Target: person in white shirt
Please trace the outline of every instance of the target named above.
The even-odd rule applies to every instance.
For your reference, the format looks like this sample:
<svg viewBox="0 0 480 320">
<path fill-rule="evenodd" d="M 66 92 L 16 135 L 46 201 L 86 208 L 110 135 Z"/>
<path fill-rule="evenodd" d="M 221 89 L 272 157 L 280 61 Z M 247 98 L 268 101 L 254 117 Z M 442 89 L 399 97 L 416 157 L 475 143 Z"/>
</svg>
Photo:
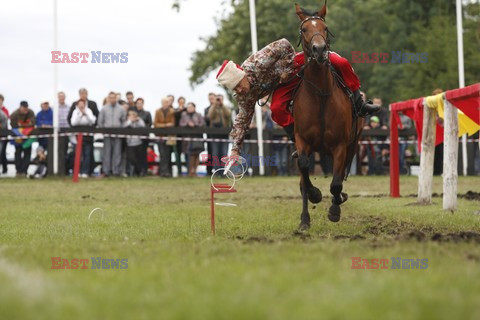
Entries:
<svg viewBox="0 0 480 320">
<path fill-rule="evenodd" d="M 96 121 L 96 117 L 91 109 L 87 108 L 85 100 L 79 100 L 76 105 L 76 107 L 72 114 L 71 123 L 72 127 L 77 127 L 94 126 Z M 84 135 L 83 139 L 82 148 L 81 164 L 80 171 L 80 177 L 85 178 L 89 176 L 91 161 L 91 157 L 93 150 L 93 137 Z"/>
</svg>

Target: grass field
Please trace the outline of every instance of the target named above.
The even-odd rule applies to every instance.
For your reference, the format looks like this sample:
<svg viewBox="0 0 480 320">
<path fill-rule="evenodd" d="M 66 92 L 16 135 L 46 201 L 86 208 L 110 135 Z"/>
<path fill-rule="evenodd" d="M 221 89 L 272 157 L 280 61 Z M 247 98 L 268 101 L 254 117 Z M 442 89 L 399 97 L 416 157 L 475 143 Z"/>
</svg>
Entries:
<svg viewBox="0 0 480 320">
<path fill-rule="evenodd" d="M 315 207 L 311 204 L 312 228 L 305 234 L 295 233 L 301 209 L 297 177 L 289 178 L 246 178 L 237 184 L 237 194 L 217 195 L 217 201 L 237 203 L 238 207 L 217 207 L 217 236 L 210 235 L 209 181 L 205 179 L 112 179 L 82 181 L 74 185 L 70 180 L 52 179 L 37 181 L 18 179 L 0 179 L 0 319 L 336 319 L 480 319 L 480 215 L 473 214 L 480 209 L 480 202 L 459 198 L 459 211 L 452 215 L 441 210 L 442 198 L 435 198 L 432 206 L 413 206 L 414 197 L 395 199 L 388 198 L 389 177 L 351 177 L 344 187 L 351 197 L 343 206 L 342 220 L 336 225 L 328 221 L 326 214 L 330 199 L 325 197 L 323 202 Z M 98 270 L 88 269 L 52 270 L 52 256 L 73 259 L 97 257 L 128 260 L 128 269 Z M 352 256 L 367 259 L 428 259 L 428 269 L 390 269 L 352 270 Z M 480 178 L 459 178 L 459 192 L 480 191 Z M 417 179 L 401 178 L 401 192 L 406 195 L 416 193 Z M 330 179 L 318 178 L 314 182 L 327 197 Z M 441 193 L 441 178 L 435 178 L 435 192 Z M 105 211 L 96 211 L 88 221 L 90 211 L 98 207 Z"/>
</svg>

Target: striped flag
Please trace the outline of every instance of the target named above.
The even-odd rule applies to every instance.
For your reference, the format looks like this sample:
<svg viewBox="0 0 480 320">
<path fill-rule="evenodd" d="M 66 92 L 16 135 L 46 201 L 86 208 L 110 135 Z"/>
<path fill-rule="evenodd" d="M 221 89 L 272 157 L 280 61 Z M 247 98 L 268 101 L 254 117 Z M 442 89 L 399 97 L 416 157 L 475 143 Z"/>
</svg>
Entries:
<svg viewBox="0 0 480 320">
<path fill-rule="evenodd" d="M 18 138 L 16 138 L 11 142 L 16 146 L 22 146 L 23 150 L 31 147 L 34 141 L 35 143 L 36 139 L 37 138 L 30 138 L 28 137 L 34 129 L 33 127 L 28 127 L 30 128 L 13 128 L 12 131 Z"/>
</svg>

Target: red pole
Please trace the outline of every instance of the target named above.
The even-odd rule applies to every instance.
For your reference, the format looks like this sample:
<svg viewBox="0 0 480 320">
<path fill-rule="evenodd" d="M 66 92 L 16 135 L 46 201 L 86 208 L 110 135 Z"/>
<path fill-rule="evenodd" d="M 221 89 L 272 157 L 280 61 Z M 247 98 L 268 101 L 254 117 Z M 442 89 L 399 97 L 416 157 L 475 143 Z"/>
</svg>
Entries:
<svg viewBox="0 0 480 320">
<path fill-rule="evenodd" d="M 80 132 L 77 136 L 77 143 L 75 153 L 75 158 L 73 174 L 73 182 L 78 182 L 78 179 L 80 167 L 80 163 L 82 150 L 83 136 Z"/>
<path fill-rule="evenodd" d="M 391 139 L 390 146 L 390 196 L 396 198 L 400 197 L 399 174 L 399 154 L 398 131 L 398 127 L 397 118 L 392 114 L 397 111 L 391 110 L 390 123 L 390 141 Z"/>
<path fill-rule="evenodd" d="M 214 189 L 212 185 L 211 190 L 211 231 L 214 236 L 215 234 L 215 219 L 214 196 Z"/>
</svg>

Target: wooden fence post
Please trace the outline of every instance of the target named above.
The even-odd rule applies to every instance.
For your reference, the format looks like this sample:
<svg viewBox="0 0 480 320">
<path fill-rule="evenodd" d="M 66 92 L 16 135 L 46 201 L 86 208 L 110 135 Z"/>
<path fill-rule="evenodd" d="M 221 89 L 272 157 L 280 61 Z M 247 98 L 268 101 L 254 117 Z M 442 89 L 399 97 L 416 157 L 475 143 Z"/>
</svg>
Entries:
<svg viewBox="0 0 480 320">
<path fill-rule="evenodd" d="M 455 211 L 457 208 L 457 204 L 458 162 L 458 111 L 449 101 L 444 98 L 445 109 L 444 126 L 444 145 L 443 178 L 443 210 Z"/>
<path fill-rule="evenodd" d="M 420 164 L 420 171 L 418 179 L 418 195 L 417 202 L 421 204 L 431 204 L 432 200 L 432 193 L 433 171 L 436 134 L 436 110 L 428 107 L 424 98 L 423 107 L 423 125 L 421 149 Z"/>
</svg>

